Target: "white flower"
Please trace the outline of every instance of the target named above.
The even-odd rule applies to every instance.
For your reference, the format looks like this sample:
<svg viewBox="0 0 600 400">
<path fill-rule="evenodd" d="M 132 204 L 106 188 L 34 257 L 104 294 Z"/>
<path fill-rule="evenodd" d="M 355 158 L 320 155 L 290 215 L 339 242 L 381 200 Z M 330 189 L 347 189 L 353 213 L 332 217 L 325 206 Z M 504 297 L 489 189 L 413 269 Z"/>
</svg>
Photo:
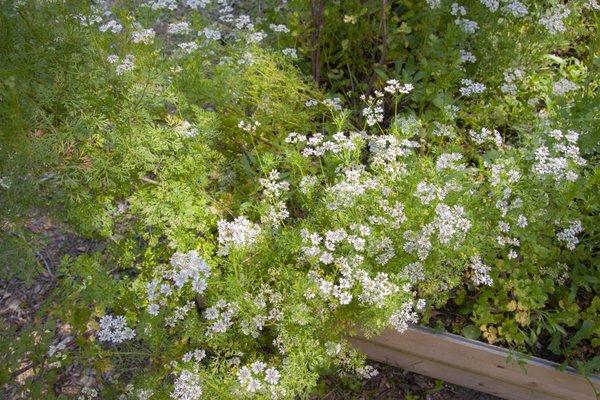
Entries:
<svg viewBox="0 0 600 400">
<path fill-rule="evenodd" d="M 441 0 L 426 0 L 427 3 L 430 8 L 433 9 L 439 8 L 441 5 Z"/>
<path fill-rule="evenodd" d="M 167 33 L 175 35 L 182 35 L 190 33 L 190 27 L 188 22 L 183 21 L 181 22 L 173 23 L 169 24 L 167 31 Z"/>
<path fill-rule="evenodd" d="M 414 323 L 418 322 L 418 318 L 417 314 L 413 310 L 413 306 L 411 301 L 406 301 L 399 310 L 392 314 L 389 321 L 390 325 L 396 329 L 399 333 L 403 333 L 407 330 L 410 323 Z"/>
<path fill-rule="evenodd" d="M 200 379 L 196 373 L 190 371 L 184 370 L 179 375 L 175 381 L 173 390 L 170 395 L 171 399 L 178 400 L 197 400 L 201 398 L 203 392 Z"/>
<path fill-rule="evenodd" d="M 563 20 L 567 18 L 571 13 L 571 12 L 564 4 L 560 4 L 555 7 L 546 11 L 539 20 L 539 23 L 545 27 L 550 34 L 555 34 L 560 32 L 564 32 L 566 28 Z"/>
<path fill-rule="evenodd" d="M 220 246 L 218 254 L 223 256 L 228 255 L 231 249 L 238 248 L 246 248 L 256 243 L 261 232 L 260 227 L 242 216 L 239 216 L 231 222 L 220 220 L 217 225 L 218 227 L 218 241 Z"/>
<path fill-rule="evenodd" d="M 493 131 L 487 128 L 483 128 L 478 132 L 474 130 L 469 130 L 469 135 L 476 144 L 481 145 L 487 142 L 492 141 L 499 147 L 502 143 L 502 138 L 499 132 L 495 128 Z"/>
<path fill-rule="evenodd" d="M 378 375 L 379 374 L 378 370 L 373 367 L 369 365 L 365 365 L 364 367 L 360 367 L 356 369 L 356 371 L 361 378 L 366 379 L 370 379 Z"/>
<path fill-rule="evenodd" d="M 133 55 L 126 55 L 119 65 L 117 65 L 116 70 L 116 74 L 118 75 L 122 75 L 126 72 L 131 71 L 133 70 L 135 66 L 134 63 L 135 59 Z"/>
<path fill-rule="evenodd" d="M 557 234 L 558 240 L 566 243 L 567 248 L 570 250 L 574 250 L 579 242 L 579 238 L 576 236 L 580 233 L 583 232 L 583 228 L 582 224 L 580 220 L 574 220 L 570 222 L 570 226 Z"/>
<path fill-rule="evenodd" d="M 472 34 L 476 32 L 479 28 L 477 22 L 463 18 L 458 18 L 455 20 L 455 24 L 459 26 L 465 33 Z"/>
<path fill-rule="evenodd" d="M 460 49 L 460 62 L 463 63 L 468 63 L 466 62 L 472 63 L 476 62 L 477 59 L 471 52 Z"/>
<path fill-rule="evenodd" d="M 202 34 L 206 37 L 207 40 L 212 41 L 217 41 L 221 39 L 222 35 L 220 31 L 219 30 L 213 29 L 207 27 L 202 30 Z"/>
<path fill-rule="evenodd" d="M 508 2 L 504 9 L 505 13 L 513 16 L 519 18 L 523 17 L 529 13 L 528 8 L 521 2 L 517 0 L 513 0 Z"/>
<path fill-rule="evenodd" d="M 473 282 L 477 285 L 486 285 L 491 286 L 493 283 L 493 279 L 489 275 L 491 268 L 483 263 L 482 259 L 479 255 L 475 255 L 471 257 L 471 263 L 470 267 L 472 271 L 472 278 Z"/>
<path fill-rule="evenodd" d="M 178 47 L 182 49 L 184 53 L 190 54 L 199 48 L 198 44 L 194 42 L 186 42 L 178 44 Z"/>
<path fill-rule="evenodd" d="M 109 55 L 106 60 L 110 63 L 113 64 L 119 61 L 119 56 L 112 54 L 113 55 Z"/>
<path fill-rule="evenodd" d="M 362 110 L 362 115 L 366 117 L 368 126 L 372 126 L 383 121 L 383 115 L 384 111 L 383 106 L 383 101 L 377 101 L 374 103 L 369 105 Z"/>
<path fill-rule="evenodd" d="M 294 59 L 296 59 L 298 58 L 297 51 L 295 48 L 286 48 L 282 50 L 282 52 L 283 54 Z"/>
<path fill-rule="evenodd" d="M 463 156 L 459 153 L 442 153 L 438 158 L 436 162 L 436 169 L 439 171 L 446 169 L 460 171 L 465 169 L 465 166 L 461 164 L 456 164 L 462 160 Z"/>
<path fill-rule="evenodd" d="M 285 33 L 289 33 L 290 31 L 288 27 L 282 24 L 270 24 L 269 27 L 272 31 L 276 32 Z"/>
<path fill-rule="evenodd" d="M 106 23 L 100 26 L 99 28 L 100 32 L 107 32 L 109 31 L 116 34 L 120 33 L 123 29 L 123 26 L 115 20 L 111 20 Z"/>
<path fill-rule="evenodd" d="M 400 84 L 399 80 L 393 79 L 386 81 L 386 85 L 383 90 L 391 94 L 406 94 L 410 93 L 414 88 L 414 85 L 410 83 L 404 84 Z"/>
<path fill-rule="evenodd" d="M 209 4 L 211 0 L 185 0 L 185 5 L 191 8 L 201 8 L 203 9 Z"/>
<path fill-rule="evenodd" d="M 473 94 L 479 94 L 483 93 L 486 89 L 485 85 L 481 83 L 475 82 L 469 79 L 462 79 L 461 82 L 462 86 L 459 90 L 462 96 L 469 96 Z"/>
<path fill-rule="evenodd" d="M 565 78 L 561 78 L 560 80 L 554 83 L 553 88 L 554 94 L 559 95 L 557 96 L 562 96 L 569 92 L 577 90 L 579 86 L 573 82 Z"/>
<path fill-rule="evenodd" d="M 108 341 L 117 344 L 127 340 L 133 339 L 135 336 L 135 331 L 128 327 L 124 316 L 119 316 L 105 315 L 99 320 L 100 329 L 97 336 L 100 341 Z"/>
<path fill-rule="evenodd" d="M 461 16 L 465 16 L 467 12 L 466 8 L 465 7 L 458 4 L 458 3 L 455 3 L 451 4 L 451 15 L 456 16 L 460 15 Z"/>
<path fill-rule="evenodd" d="M 280 377 L 280 374 L 278 370 L 274 368 L 267 368 L 265 372 L 265 380 L 268 384 L 273 385 L 277 385 L 279 381 Z"/>
<path fill-rule="evenodd" d="M 170 263 L 174 268 L 172 272 L 172 278 L 175 284 L 178 288 L 182 288 L 188 281 L 191 281 L 193 290 L 198 294 L 202 294 L 206 288 L 207 284 L 206 280 L 211 276 L 211 269 L 204 260 L 204 259 L 200 257 L 197 251 L 193 250 L 186 253 L 174 253 L 171 258 Z"/>
<path fill-rule="evenodd" d="M 480 0 L 481 3 L 492 12 L 494 12 L 498 10 L 499 6 L 499 1 L 497 0 Z"/>
<path fill-rule="evenodd" d="M 151 44 L 153 41 L 155 37 L 155 31 L 151 28 L 149 29 L 143 29 L 132 33 L 132 42 L 134 43 Z"/>
</svg>

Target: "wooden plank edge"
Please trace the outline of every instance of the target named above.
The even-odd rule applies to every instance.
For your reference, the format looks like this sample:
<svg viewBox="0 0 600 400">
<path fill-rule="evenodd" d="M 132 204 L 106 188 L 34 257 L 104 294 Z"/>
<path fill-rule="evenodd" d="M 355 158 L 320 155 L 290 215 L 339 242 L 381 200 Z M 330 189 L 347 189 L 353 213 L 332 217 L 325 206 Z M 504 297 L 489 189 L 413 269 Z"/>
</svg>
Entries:
<svg viewBox="0 0 600 400">
<path fill-rule="evenodd" d="M 525 360 L 527 373 L 523 372 L 520 366 L 506 362 L 510 352 L 503 348 L 448 333 L 439 334 L 428 328 L 412 326 L 404 335 L 388 329 L 381 335 L 372 339 L 358 338 L 350 339 L 354 344 L 365 351 L 369 358 L 399 366 L 406 369 L 463 386 L 468 387 L 509 399 L 570 399 L 592 400 L 597 399 L 590 383 L 600 390 L 600 377 L 596 376 L 589 377 L 589 382 L 572 368 L 562 371 L 558 370 L 558 364 L 535 357 L 529 357 Z M 504 386 L 507 391 L 504 395 L 499 391 Z M 517 386 L 525 391 L 519 392 Z M 465 377 L 461 378 L 460 370 Z"/>
<path fill-rule="evenodd" d="M 493 395 L 509 400 L 564 400 L 563 398 L 547 395 L 534 390 L 502 381 L 449 365 L 443 364 L 379 344 L 356 338 L 352 338 L 348 340 L 357 348 L 366 354 L 369 359 L 380 362 L 433 378 Z"/>
</svg>

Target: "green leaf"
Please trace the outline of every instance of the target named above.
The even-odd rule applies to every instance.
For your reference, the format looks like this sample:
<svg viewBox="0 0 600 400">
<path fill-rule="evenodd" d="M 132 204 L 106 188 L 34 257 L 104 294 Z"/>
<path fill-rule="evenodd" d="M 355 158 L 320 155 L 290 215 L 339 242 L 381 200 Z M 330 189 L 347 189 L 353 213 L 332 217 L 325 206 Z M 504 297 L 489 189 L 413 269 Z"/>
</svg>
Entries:
<svg viewBox="0 0 600 400">
<path fill-rule="evenodd" d="M 593 321 L 589 320 L 585 320 L 582 324 L 581 328 L 576 332 L 574 336 L 570 338 L 569 343 L 569 347 L 571 348 L 573 347 L 582 340 L 588 337 L 593 333 L 594 329 L 594 325 Z"/>
<path fill-rule="evenodd" d="M 462 330 L 462 335 L 470 339 L 476 340 L 480 338 L 481 333 L 480 329 L 474 325 L 466 325 Z"/>
</svg>

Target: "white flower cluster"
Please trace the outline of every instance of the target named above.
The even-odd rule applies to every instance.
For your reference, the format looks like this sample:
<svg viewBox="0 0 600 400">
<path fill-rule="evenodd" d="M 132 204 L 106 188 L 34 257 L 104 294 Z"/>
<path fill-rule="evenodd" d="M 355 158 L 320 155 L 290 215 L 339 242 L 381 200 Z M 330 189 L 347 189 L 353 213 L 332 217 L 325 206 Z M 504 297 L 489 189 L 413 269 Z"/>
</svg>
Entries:
<svg viewBox="0 0 600 400">
<path fill-rule="evenodd" d="M 451 137 L 455 136 L 454 127 L 450 125 L 446 125 L 436 121 L 432 124 L 434 124 L 434 128 L 431 132 L 433 136 L 440 137 Z"/>
<path fill-rule="evenodd" d="M 566 247 L 570 250 L 574 250 L 579 242 L 577 235 L 582 232 L 583 232 L 583 228 L 582 224 L 580 220 L 574 220 L 570 222 L 569 227 L 561 231 L 557 235 L 557 239 L 562 242 L 566 242 Z"/>
<path fill-rule="evenodd" d="M 126 72 L 134 70 L 135 65 L 134 63 L 135 59 L 133 55 L 126 55 L 122 60 L 116 55 L 110 55 L 107 59 L 108 63 L 115 64 L 119 62 L 121 63 L 116 66 L 116 75 L 122 75 Z"/>
<path fill-rule="evenodd" d="M 467 13 L 467 11 L 465 7 L 456 3 L 452 3 L 451 6 L 451 12 L 450 10 L 451 15 L 456 16 L 465 16 Z"/>
<path fill-rule="evenodd" d="M 81 26 L 86 27 L 88 27 L 99 23 L 102 22 L 102 16 L 98 14 L 85 15 L 81 14 L 75 14 L 73 17 L 79 22 Z"/>
<path fill-rule="evenodd" d="M 401 84 L 398 80 L 394 79 L 393 79 L 386 81 L 386 85 L 383 90 L 393 95 L 396 94 L 407 94 L 411 92 L 414 88 L 414 85 L 410 83 L 405 84 Z"/>
<path fill-rule="evenodd" d="M 280 306 L 283 298 L 279 293 L 274 291 L 266 285 L 264 285 L 256 296 L 252 297 L 250 293 L 245 293 L 245 299 L 252 303 L 258 311 L 254 314 L 250 320 L 240 320 L 241 332 L 254 338 L 258 338 L 266 323 L 279 323 L 283 318 L 283 313 Z"/>
<path fill-rule="evenodd" d="M 421 281 L 425 280 L 425 274 L 424 269 L 422 263 L 417 261 L 409 264 L 405 266 L 403 270 L 400 274 L 402 277 L 408 279 L 411 284 L 415 284 Z"/>
<path fill-rule="evenodd" d="M 100 32 L 111 32 L 117 34 L 123 31 L 123 27 L 120 23 L 115 20 L 111 20 L 106 23 L 100 26 L 99 28 Z"/>
<path fill-rule="evenodd" d="M 486 89 L 485 85 L 481 83 L 475 82 L 470 79 L 461 79 L 461 87 L 459 90 L 462 96 L 469 96 L 475 94 L 479 94 L 483 93 Z"/>
<path fill-rule="evenodd" d="M 100 329 L 97 336 L 100 341 L 106 341 L 118 344 L 124 342 L 122 341 L 133 339 L 135 336 L 135 331 L 127 326 L 127 323 L 124 316 L 104 315 L 99 322 Z"/>
<path fill-rule="evenodd" d="M 184 21 L 173 23 L 172 23 L 168 25 L 167 32 L 168 34 L 177 35 L 184 35 L 190 33 L 191 31 L 190 27 L 188 22 Z"/>
<path fill-rule="evenodd" d="M 263 222 L 274 227 L 280 224 L 281 222 L 289 217 L 289 213 L 284 199 L 282 198 L 289 189 L 289 182 L 281 180 L 280 173 L 276 170 L 272 170 L 269 174 L 269 178 L 260 178 L 260 183 L 263 187 L 263 193 L 265 196 L 268 204 L 266 214 L 260 218 Z"/>
<path fill-rule="evenodd" d="M 566 26 L 564 25 L 564 21 L 571 13 L 570 9 L 563 4 L 560 4 L 555 7 L 546 11 L 539 19 L 539 23 L 545 27 L 549 34 L 556 34 L 560 32 L 564 32 L 566 30 Z"/>
<path fill-rule="evenodd" d="M 404 249 L 407 253 L 416 254 L 421 261 L 426 260 L 433 247 L 431 241 L 431 237 L 436 231 L 438 240 L 442 244 L 448 244 L 452 241 L 458 246 L 464 239 L 471 226 L 471 221 L 466 218 L 464 209 L 461 205 L 450 206 L 440 203 L 435 207 L 436 216 L 432 222 L 424 226 L 419 233 L 409 230 L 405 231 L 403 236 L 405 240 Z"/>
<path fill-rule="evenodd" d="M 481 4 L 483 4 L 489 11 L 494 12 L 498 10 L 499 6 L 500 5 L 499 0 L 480 0 Z"/>
<path fill-rule="evenodd" d="M 597 0 L 587 0 L 587 2 L 583 5 L 587 8 L 594 10 L 600 11 L 600 2 L 599 4 Z"/>
<path fill-rule="evenodd" d="M 412 154 L 414 149 L 420 147 L 419 143 L 405 139 L 399 140 L 395 135 L 386 135 L 376 136 L 368 136 L 369 150 L 371 154 L 371 167 L 375 169 L 383 169 L 383 171 L 392 177 L 397 177 L 406 173 L 406 166 L 402 159 Z"/>
<path fill-rule="evenodd" d="M 272 31 L 282 33 L 288 33 L 290 32 L 289 28 L 285 25 L 281 24 L 270 24 L 269 27 Z"/>
<path fill-rule="evenodd" d="M 510 198 L 512 194 L 512 190 L 508 187 L 504 189 L 502 198 L 496 202 L 496 208 L 500 210 L 503 218 L 507 215 L 510 210 L 517 209 L 521 208 L 523 206 L 523 202 L 521 198 L 517 196 L 511 203 Z"/>
<path fill-rule="evenodd" d="M 493 187 L 495 187 L 503 183 L 513 184 L 518 182 L 521 178 L 521 174 L 518 170 L 514 169 L 504 160 L 500 160 L 492 165 L 484 161 L 485 166 L 490 168 L 491 172 L 490 178 L 490 182 Z"/>
<path fill-rule="evenodd" d="M 174 383 L 173 391 L 170 394 L 171 399 L 178 400 L 197 400 L 201 398 L 203 391 L 198 373 L 192 371 L 184 370 L 178 376 Z"/>
<path fill-rule="evenodd" d="M 198 363 L 202 361 L 206 356 L 206 351 L 202 349 L 195 349 L 197 350 L 190 351 L 184 354 L 182 358 L 183 363 L 184 362 L 189 362 L 193 360 Z"/>
<path fill-rule="evenodd" d="M 383 272 L 378 272 L 374 278 L 371 278 L 367 272 L 358 268 L 355 273 L 355 278 L 359 283 L 362 290 L 358 297 L 359 301 L 366 305 L 371 305 L 379 308 L 383 308 L 388 297 L 392 296 L 400 291 L 400 289 L 397 285 L 390 281 L 388 274 Z"/>
<path fill-rule="evenodd" d="M 427 3 L 430 8 L 433 9 L 439 8 L 441 5 L 441 0 L 426 0 Z"/>
<path fill-rule="evenodd" d="M 183 136 L 189 138 L 194 137 L 198 135 L 198 131 L 197 128 L 193 127 L 186 119 L 179 124 L 175 127 L 175 130 Z"/>
<path fill-rule="evenodd" d="M 464 18 L 458 18 L 456 19 L 455 20 L 455 24 L 459 26 L 463 31 L 464 32 L 468 34 L 472 34 L 476 33 L 479 28 L 479 25 L 474 21 Z"/>
<path fill-rule="evenodd" d="M 500 2 L 497 0 L 480 0 L 478 1 L 486 7 L 486 8 L 492 12 L 496 12 L 500 6 Z"/>
<path fill-rule="evenodd" d="M 338 97 L 334 97 L 329 99 L 329 98 L 322 101 L 322 104 L 335 110 L 338 111 L 342 110 L 342 106 L 341 99 Z"/>
<path fill-rule="evenodd" d="M 213 323 L 210 325 L 206 334 L 210 337 L 217 333 L 225 333 L 233 324 L 232 318 L 235 316 L 238 311 L 238 307 L 236 304 L 227 302 L 223 300 L 219 300 L 214 306 L 207 308 L 204 312 L 204 317 Z"/>
<path fill-rule="evenodd" d="M 173 267 L 172 278 L 176 287 L 181 289 L 188 281 L 191 282 L 192 290 L 198 294 L 202 294 L 206 290 L 207 284 L 207 280 L 211 274 L 211 269 L 202 257 L 200 257 L 197 251 L 193 250 L 186 253 L 174 253 L 169 261 Z"/>
<path fill-rule="evenodd" d="M 193 42 L 187 42 L 179 43 L 178 46 L 184 53 L 189 54 L 190 54 L 199 48 L 199 45 L 195 42 L 191 41 Z"/>
<path fill-rule="evenodd" d="M 132 42 L 134 43 L 151 44 L 154 40 L 156 34 L 154 30 L 151 28 L 147 29 L 141 29 L 132 33 Z"/>
<path fill-rule="evenodd" d="M 294 48 L 286 48 L 282 50 L 282 52 L 284 55 L 289 57 L 293 59 L 297 59 L 298 57 L 297 50 Z"/>
<path fill-rule="evenodd" d="M 325 155 L 326 152 L 330 152 L 334 154 L 338 154 L 344 151 L 352 151 L 358 148 L 357 144 L 364 135 L 362 132 L 351 132 L 347 135 L 343 132 L 338 132 L 332 136 L 330 140 L 325 140 L 324 134 L 316 133 L 309 137 L 292 131 L 285 139 L 286 143 L 297 144 L 303 144 L 302 155 L 306 157 L 315 156 L 319 157 Z"/>
<path fill-rule="evenodd" d="M 399 333 L 403 333 L 407 330 L 410 323 L 418 323 L 418 317 L 417 313 L 413 311 L 413 305 L 412 301 L 408 301 L 403 304 L 401 308 L 392 314 L 389 320 L 389 324 L 396 329 Z"/>
<path fill-rule="evenodd" d="M 208 41 L 216 41 L 221 40 L 222 36 L 221 32 L 218 30 L 205 27 L 201 32 L 205 37 Z"/>
<path fill-rule="evenodd" d="M 247 394 L 266 393 L 275 394 L 279 392 L 276 389 L 280 379 L 280 373 L 275 367 L 267 368 L 267 364 L 261 361 L 256 361 L 248 366 L 244 366 L 239 369 L 237 375 L 238 381 L 242 388 Z"/>
<path fill-rule="evenodd" d="M 489 129 L 484 127 L 478 132 L 474 130 L 469 130 L 469 135 L 476 144 L 481 145 L 485 143 L 490 141 L 494 143 L 498 146 L 502 146 L 502 138 L 498 130 L 494 129 L 493 131 Z"/>
<path fill-rule="evenodd" d="M 218 255 L 225 256 L 229 254 L 232 249 L 236 249 L 246 248 L 256 243 L 261 232 L 261 229 L 259 225 L 253 223 L 241 215 L 230 222 L 221 219 L 217 224 L 218 232 L 218 242 L 220 246 L 218 251 Z"/>
<path fill-rule="evenodd" d="M 349 167 L 342 170 L 338 175 L 338 182 L 332 186 L 328 187 L 325 191 L 326 195 L 330 201 L 327 203 L 327 207 L 332 210 L 350 207 L 355 203 L 356 199 L 365 194 L 368 190 L 372 190 L 378 188 L 378 182 L 365 172 L 365 167 L 362 165 L 355 167 Z"/>
<path fill-rule="evenodd" d="M 416 191 L 414 195 L 420 200 L 422 204 L 427 205 L 436 200 L 443 201 L 447 194 L 452 190 L 456 189 L 456 185 L 452 182 L 447 182 L 444 186 L 440 186 L 433 184 L 431 184 L 425 181 L 420 181 L 417 185 Z"/>
<path fill-rule="evenodd" d="M 307 176 L 303 176 L 299 184 L 299 188 L 300 192 L 306 195 L 310 194 L 316 186 L 318 182 L 318 180 L 317 176 L 311 175 L 305 175 Z"/>
<path fill-rule="evenodd" d="M 477 59 L 476 56 L 471 53 L 471 52 L 464 50 L 461 49 L 460 52 L 460 62 L 461 64 L 466 63 L 475 63 Z"/>
<path fill-rule="evenodd" d="M 368 126 L 372 126 L 383 121 L 384 115 L 383 100 L 379 99 L 375 100 L 370 100 L 367 107 L 363 108 L 362 113 L 363 116 L 368 120 L 366 121 Z"/>
<path fill-rule="evenodd" d="M 187 7 L 194 8 L 199 8 L 204 9 L 209 4 L 211 0 L 185 0 L 185 4 Z"/>
<path fill-rule="evenodd" d="M 568 93 L 569 92 L 574 91 L 579 89 L 579 86 L 573 82 L 565 78 L 561 78 L 561 79 L 553 84 L 553 90 L 555 95 L 562 96 Z"/>
<path fill-rule="evenodd" d="M 178 8 L 177 1 L 178 0 L 148 0 L 144 3 L 142 3 L 142 6 L 145 6 L 151 8 L 151 9 L 156 11 L 157 10 L 167 9 L 173 11 L 177 9 Z"/>
<path fill-rule="evenodd" d="M 572 182 L 578 180 L 578 174 L 575 169 L 586 164 L 586 160 L 581 157 L 579 148 L 577 144 L 579 136 L 577 132 L 570 130 L 565 134 L 560 130 L 552 130 L 549 134 L 555 141 L 554 145 L 550 148 L 546 146 L 539 147 L 535 152 L 535 162 L 533 168 L 534 172 L 542 176 L 550 175 L 554 177 L 557 183 L 560 183 L 563 179 Z"/>
<path fill-rule="evenodd" d="M 461 171 L 465 169 L 464 165 L 459 162 L 463 160 L 463 155 L 459 153 L 442 153 L 438 158 L 436 162 L 436 169 L 439 171 L 446 169 L 458 171 Z"/>
<path fill-rule="evenodd" d="M 472 273 L 472 281 L 477 285 L 486 285 L 490 286 L 493 284 L 493 280 L 489 275 L 491 268 L 484 263 L 479 255 L 475 255 L 471 257 L 471 262 L 470 266 Z"/>
<path fill-rule="evenodd" d="M 146 285 L 146 289 L 149 302 L 148 313 L 155 316 L 159 313 L 160 307 L 165 305 L 168 298 L 173 292 L 173 285 L 180 290 L 187 282 L 191 282 L 192 290 L 199 294 L 203 293 L 207 286 L 207 280 L 211 274 L 211 269 L 195 250 L 185 253 L 174 253 L 171 258 L 170 263 L 173 269 L 167 271 L 162 275 L 167 281 L 160 279 L 154 279 Z M 183 312 L 182 308 L 179 313 Z"/>
<path fill-rule="evenodd" d="M 517 0 L 512 0 L 508 2 L 504 8 L 504 12 L 509 15 L 511 15 L 517 18 L 521 18 L 525 16 L 529 13 L 529 11 L 526 5 L 521 2 Z"/>
<path fill-rule="evenodd" d="M 194 301 L 190 301 L 185 304 L 176 308 L 175 309 L 172 315 L 168 316 L 165 320 L 165 325 L 171 327 L 176 326 L 178 322 L 184 320 L 186 316 L 194 307 Z"/>
<path fill-rule="evenodd" d="M 360 367 L 356 368 L 356 373 L 363 379 L 370 379 L 377 376 L 380 372 L 372 366 L 370 365 L 365 365 Z"/>
<path fill-rule="evenodd" d="M 257 121 L 251 122 L 253 121 L 246 122 L 242 120 L 238 123 L 238 128 L 239 128 L 249 133 L 251 133 L 256 132 L 257 128 L 261 125 L 259 121 Z"/>
<path fill-rule="evenodd" d="M 471 222 L 465 217 L 465 210 L 461 205 L 450 206 L 443 204 L 438 204 L 435 209 L 436 215 L 433 223 L 438 233 L 438 240 L 443 244 L 447 244 L 455 237 L 458 243 L 463 240 L 471 226 Z"/>
<path fill-rule="evenodd" d="M 269 174 L 268 178 L 260 178 L 259 181 L 263 188 L 263 192 L 267 197 L 272 198 L 279 198 L 289 190 L 289 182 L 281 180 L 281 174 L 276 170 L 272 170 Z"/>
<path fill-rule="evenodd" d="M 513 68 L 505 71 L 504 74 L 504 83 L 500 86 L 500 90 L 504 93 L 510 94 L 515 96 L 517 92 L 517 87 L 516 83 L 524 79 L 525 74 L 523 70 L 519 68 Z"/>
</svg>

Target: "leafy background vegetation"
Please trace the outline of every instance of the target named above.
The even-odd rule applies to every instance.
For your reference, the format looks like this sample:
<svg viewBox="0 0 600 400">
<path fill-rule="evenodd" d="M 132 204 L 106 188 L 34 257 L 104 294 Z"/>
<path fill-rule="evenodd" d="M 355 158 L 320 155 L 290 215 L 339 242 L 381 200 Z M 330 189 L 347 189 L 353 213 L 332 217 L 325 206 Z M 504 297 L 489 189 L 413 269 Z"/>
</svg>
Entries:
<svg viewBox="0 0 600 400">
<path fill-rule="evenodd" d="M 599 359 L 598 174 L 600 39 L 596 1 L 527 2 L 528 13 L 518 18 L 505 10 L 511 2 L 501 2 L 494 12 L 482 1 L 461 1 L 465 16 L 448 1 L 308 1 L 232 3 L 232 20 L 223 19 L 225 2 L 179 2 L 176 10 L 164 2 L 4 2 L 1 17 L 0 255 L 2 279 L 32 285 L 46 267 L 39 255 L 49 240 L 26 226 L 32 215 L 42 213 L 85 242 L 85 250 L 64 255 L 53 274 L 55 283 L 33 320 L 24 326 L 2 328 L 2 380 L 9 395 L 38 398 L 69 397 L 52 389 L 64 368 L 75 365 L 94 377 L 75 397 L 128 398 L 172 398 L 178 387 L 201 387 L 205 398 L 292 398 L 314 392 L 319 375 L 333 372 L 346 376 L 370 376 L 361 356 L 349 348 L 342 338 L 361 329 L 372 335 L 387 327 L 397 311 L 418 305 L 422 323 L 577 367 L 586 375 L 598 371 Z M 314 276 L 342 286 L 343 270 L 306 256 L 304 232 L 353 231 L 353 224 L 371 226 L 370 236 L 376 241 L 389 240 L 395 253 L 387 263 L 377 261 L 380 250 L 367 243 L 362 266 L 380 294 L 391 287 L 379 305 L 363 284 L 351 287 L 352 303 L 322 294 Z M 464 207 L 471 228 L 448 246 L 435 239 L 425 260 L 406 249 L 406 231 L 421 232 L 438 214 L 435 204 Z M 149 284 L 156 280 L 165 283 L 174 263 L 171 256 L 196 251 L 212 270 L 202 294 L 186 284 L 163 298 L 158 316 L 150 314 Z M 576 142 L 586 165 L 569 165 L 579 176 L 573 181 L 535 174 L 536 149 L 554 144 L 550 131 L 579 132 Z M 231 222 L 242 215 L 261 229 L 260 237 L 224 253 L 221 221 Z M 238 373 L 253 362 L 265 362 L 281 375 L 276 384 L 251 393 Z M 114 344 L 98 339 L 102 316 L 123 315 L 136 338 Z M 334 142 L 333 135 L 342 131 L 344 149 L 306 157 L 304 142 L 289 143 L 292 131 Z M 236 309 L 232 328 L 215 335 L 206 313 L 222 299 Z M 454 188 L 427 205 L 415 194 L 420 182 Z M 564 29 L 550 34 L 542 17 L 568 6 Z M 572 250 L 556 237 L 575 220 L 583 227 Z M 489 268 L 490 285 L 473 280 L 472 256 L 479 256 Z M 509 247 L 497 244 L 499 223 L 508 222 L 520 245 Z M 396 228 L 382 204 L 402 203 L 403 222 Z M 522 207 L 503 216 L 497 202 L 506 200 L 506 188 L 510 188 L 510 201 L 521 198 Z M 359 246 L 341 241 L 334 256 L 353 260 Z M 264 181 L 274 169 L 280 173 L 270 184 L 288 183 L 289 189 L 270 195 Z M 436 163 L 446 154 L 460 154 L 460 167 L 438 168 Z M 30 366 L 35 375 L 17 387 L 10 386 L 22 366 Z M 267 217 L 283 202 L 290 216 L 270 225 Z M 463 94 L 464 79 L 486 84 L 483 93 Z M 404 93 L 384 91 L 391 78 L 413 86 Z M 475 141 L 472 132 L 497 130 L 500 140 Z M 455 20 L 463 17 L 478 23 L 478 32 L 469 35 Z M 135 43 L 132 34 L 153 27 L 152 41 Z M 250 329 L 265 308 L 282 313 Z M 172 23 L 186 21 L 191 32 L 169 33 Z M 422 261 L 422 278 L 414 280 L 407 266 Z M 195 361 L 184 355 L 203 348 L 206 358 Z M 335 192 L 341 182 L 365 193 Z M 122 26 L 118 33 L 100 28 L 111 20 Z M 562 78 L 575 85 L 572 91 L 555 88 Z M 133 68 L 118 71 L 126 56 L 133 56 Z M 365 117 L 365 109 L 382 117 L 372 125 Z M 344 172 L 363 168 L 356 183 Z M 504 167 L 495 186 L 492 165 Z M 219 31 L 220 39 L 210 40 L 204 29 Z M 527 227 L 517 228 L 519 215 L 527 216 Z M 290 32 L 278 32 L 270 24 L 284 24 Z M 389 140 L 378 154 L 377 137 Z M 370 217 L 388 218 L 380 228 Z M 189 54 L 180 43 L 197 43 Z M 166 322 L 180 312 L 185 316 L 170 325 Z M 520 180 L 511 180 L 508 171 L 519 171 Z M 256 32 L 269 32 L 265 39 L 255 40 Z M 407 168 L 399 177 L 390 168 Z M 400 315 L 408 322 L 414 318 L 412 312 Z M 464 62 L 465 51 L 477 61 Z M 398 158 L 385 156 L 400 150 Z"/>
</svg>

